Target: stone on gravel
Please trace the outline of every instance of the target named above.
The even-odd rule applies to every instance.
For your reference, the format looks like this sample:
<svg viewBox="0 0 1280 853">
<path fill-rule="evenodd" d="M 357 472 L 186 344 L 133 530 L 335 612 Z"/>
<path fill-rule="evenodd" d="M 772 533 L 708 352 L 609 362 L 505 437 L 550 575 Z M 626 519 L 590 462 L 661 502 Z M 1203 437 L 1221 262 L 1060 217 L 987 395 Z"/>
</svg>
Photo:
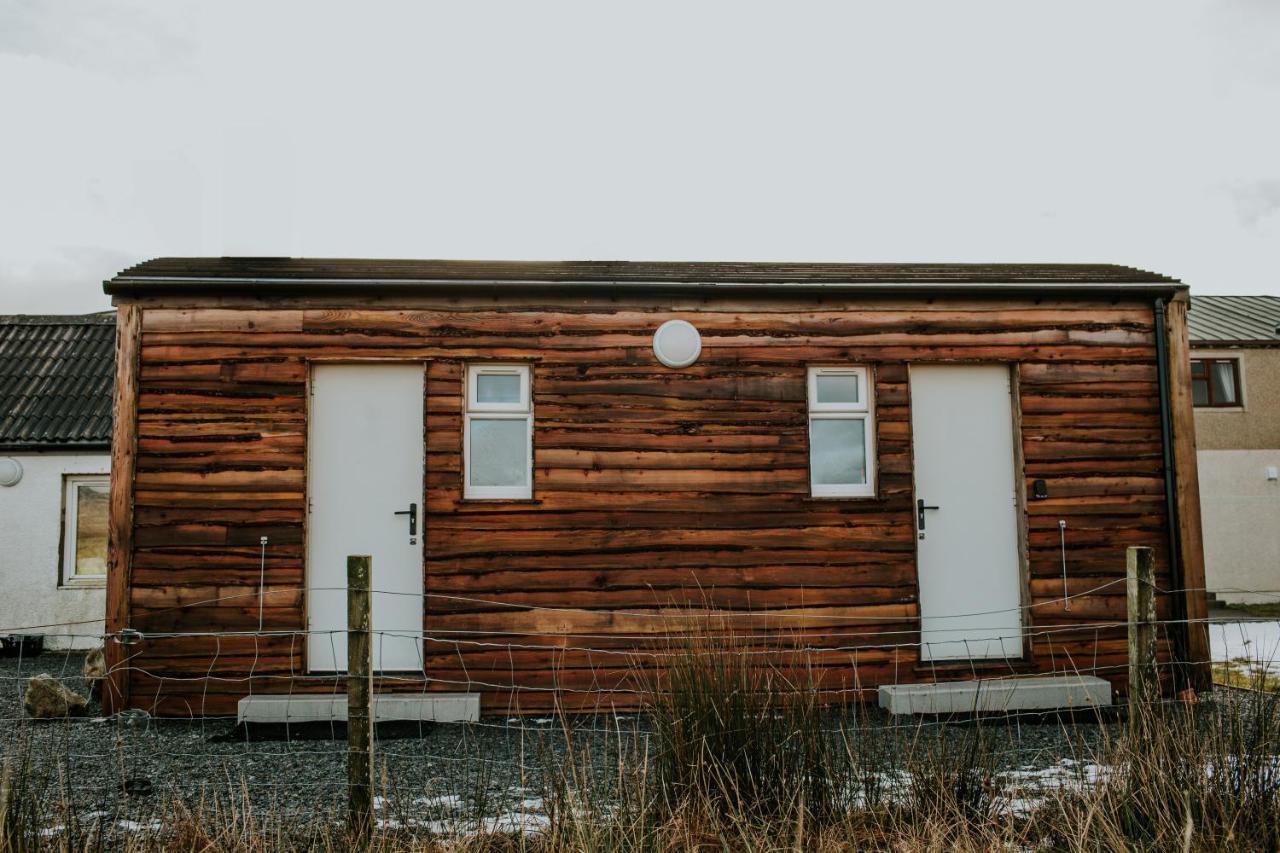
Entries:
<svg viewBox="0 0 1280 853">
<path fill-rule="evenodd" d="M 37 719 L 52 719 L 84 715 L 88 704 L 88 699 L 62 685 L 59 681 L 47 673 L 42 673 L 31 678 L 28 682 L 23 700 L 25 709 L 28 715 Z"/>
<path fill-rule="evenodd" d="M 102 686 L 106 676 L 107 670 L 104 647 L 100 646 L 88 652 L 85 659 L 82 674 L 87 683 L 89 696 L 95 699 L 101 699 Z"/>
<path fill-rule="evenodd" d="M 103 646 L 98 646 L 87 653 L 83 668 L 83 677 L 92 682 L 105 678 L 106 672 L 105 652 Z"/>
</svg>

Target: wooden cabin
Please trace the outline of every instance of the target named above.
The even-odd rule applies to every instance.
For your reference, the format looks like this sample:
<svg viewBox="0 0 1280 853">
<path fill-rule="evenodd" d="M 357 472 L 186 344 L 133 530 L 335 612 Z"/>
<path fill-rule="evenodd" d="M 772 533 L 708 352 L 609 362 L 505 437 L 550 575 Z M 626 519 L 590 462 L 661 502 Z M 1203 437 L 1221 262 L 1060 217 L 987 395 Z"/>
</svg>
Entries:
<svg viewBox="0 0 1280 853">
<path fill-rule="evenodd" d="M 1162 275 L 1114 265 L 843 264 L 528 262 L 171 258 L 142 262 L 104 283 L 119 313 L 108 606 L 111 705 L 174 715 L 232 713 L 242 695 L 341 691 L 345 652 L 345 556 L 373 556 L 375 659 L 379 691 L 480 693 L 486 711 L 627 708 L 638 702 L 636 669 L 658 664 L 689 635 L 727 631 L 756 649 L 809 647 L 814 670 L 833 697 L 873 699 L 876 685 L 1015 673 L 1089 672 L 1124 687 L 1126 659 L 1125 547 L 1146 544 L 1156 550 L 1160 648 L 1169 687 L 1205 686 L 1208 654 L 1184 285 Z"/>
</svg>

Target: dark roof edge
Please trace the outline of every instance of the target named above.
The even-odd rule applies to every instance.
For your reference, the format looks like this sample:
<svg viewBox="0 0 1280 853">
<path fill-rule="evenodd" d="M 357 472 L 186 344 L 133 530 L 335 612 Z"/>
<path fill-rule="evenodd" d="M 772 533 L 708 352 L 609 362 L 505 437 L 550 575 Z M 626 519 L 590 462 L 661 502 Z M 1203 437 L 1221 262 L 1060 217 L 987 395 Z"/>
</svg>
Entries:
<svg viewBox="0 0 1280 853">
<path fill-rule="evenodd" d="M 607 288 L 613 291 L 668 293 L 724 293 L 809 294 L 839 292 L 896 295 L 911 293 L 999 293 L 1132 294 L 1167 295 L 1187 293 L 1190 287 L 1178 281 L 1088 282 L 921 282 L 917 281 L 837 282 L 814 282 L 656 281 L 610 280 L 572 281 L 497 279 L 417 279 L 172 277 L 120 276 L 104 281 L 104 292 L 113 296 L 144 296 L 212 294 L 251 296 L 293 296 L 315 294 L 401 295 L 461 291 L 495 293 L 516 291 L 573 293 Z"/>
<path fill-rule="evenodd" d="M 1246 349 L 1261 349 L 1280 348 L 1280 339 L 1250 339 L 1228 340 L 1190 338 L 1190 346 L 1191 350 L 1202 349 L 1225 348 Z"/>
<path fill-rule="evenodd" d="M 100 451 L 108 453 L 111 451 L 111 442 L 94 441 L 92 442 L 22 442 L 0 443 L 0 453 L 48 452 L 65 451 Z"/>
<path fill-rule="evenodd" d="M 112 309 L 106 309 L 102 311 L 83 314 L 53 315 L 28 315 L 22 314 L 0 315 L 0 325 L 94 325 L 114 323 L 116 312 Z"/>
</svg>

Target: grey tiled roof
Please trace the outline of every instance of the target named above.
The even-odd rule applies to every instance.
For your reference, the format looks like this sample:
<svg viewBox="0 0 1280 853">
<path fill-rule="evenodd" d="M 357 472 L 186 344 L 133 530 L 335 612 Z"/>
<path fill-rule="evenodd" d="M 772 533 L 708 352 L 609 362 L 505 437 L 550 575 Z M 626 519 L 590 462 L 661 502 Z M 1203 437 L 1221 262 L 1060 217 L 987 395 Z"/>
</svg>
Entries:
<svg viewBox="0 0 1280 853">
<path fill-rule="evenodd" d="M 1189 334 L 1193 343 L 1272 343 L 1280 345 L 1280 296 L 1225 296 L 1208 295 L 1192 297 L 1189 315 Z"/>
<path fill-rule="evenodd" d="M 112 390 L 114 377 L 115 325 L 114 311 L 96 314 L 65 316 L 0 316 L 0 450 L 69 448 L 96 449 L 110 447 Z"/>
</svg>

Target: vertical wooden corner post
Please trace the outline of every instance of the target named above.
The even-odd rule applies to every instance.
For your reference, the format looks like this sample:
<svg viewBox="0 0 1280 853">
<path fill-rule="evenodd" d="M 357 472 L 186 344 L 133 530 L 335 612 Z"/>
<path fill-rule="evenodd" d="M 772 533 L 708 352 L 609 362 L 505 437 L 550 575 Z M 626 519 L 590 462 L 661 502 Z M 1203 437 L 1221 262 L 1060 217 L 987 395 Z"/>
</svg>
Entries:
<svg viewBox="0 0 1280 853">
<path fill-rule="evenodd" d="M 1173 439 L 1173 463 L 1176 474 L 1175 495 L 1181 568 L 1181 590 L 1173 590 L 1172 595 L 1181 596 L 1185 602 L 1182 615 L 1187 622 L 1180 627 L 1186 637 L 1184 653 L 1187 659 L 1181 662 L 1190 684 L 1177 684 L 1179 689 L 1189 686 L 1202 693 L 1212 688 L 1212 677 L 1201 509 L 1200 505 L 1194 411 L 1190 374 L 1191 356 L 1187 315 L 1190 305 L 1189 296 L 1183 294 L 1168 303 L 1167 318 L 1169 391 Z"/>
<path fill-rule="evenodd" d="M 1159 685 L 1156 654 L 1155 558 L 1152 547 L 1132 546 L 1127 549 L 1128 654 L 1129 658 L 1128 700 L 1131 722 L 1140 719 L 1140 706 L 1159 696 Z"/>
<path fill-rule="evenodd" d="M 133 552 L 134 492 L 138 428 L 138 382 L 142 311 L 138 305 L 125 302 L 117 305 L 116 332 L 116 357 L 112 412 L 113 417 L 108 536 L 108 559 L 106 593 L 104 653 L 108 676 L 103 686 L 102 701 L 107 714 L 114 714 L 129 707 L 131 683 L 127 650 L 119 643 L 119 632 L 130 627 L 131 567 Z"/>
<path fill-rule="evenodd" d="M 367 555 L 347 556 L 348 652 L 347 700 L 349 828 L 354 840 L 367 846 L 371 840 L 373 825 L 373 772 L 372 749 L 373 720 L 372 707 L 373 689 L 372 676 L 371 611 L 371 557 Z"/>
</svg>

